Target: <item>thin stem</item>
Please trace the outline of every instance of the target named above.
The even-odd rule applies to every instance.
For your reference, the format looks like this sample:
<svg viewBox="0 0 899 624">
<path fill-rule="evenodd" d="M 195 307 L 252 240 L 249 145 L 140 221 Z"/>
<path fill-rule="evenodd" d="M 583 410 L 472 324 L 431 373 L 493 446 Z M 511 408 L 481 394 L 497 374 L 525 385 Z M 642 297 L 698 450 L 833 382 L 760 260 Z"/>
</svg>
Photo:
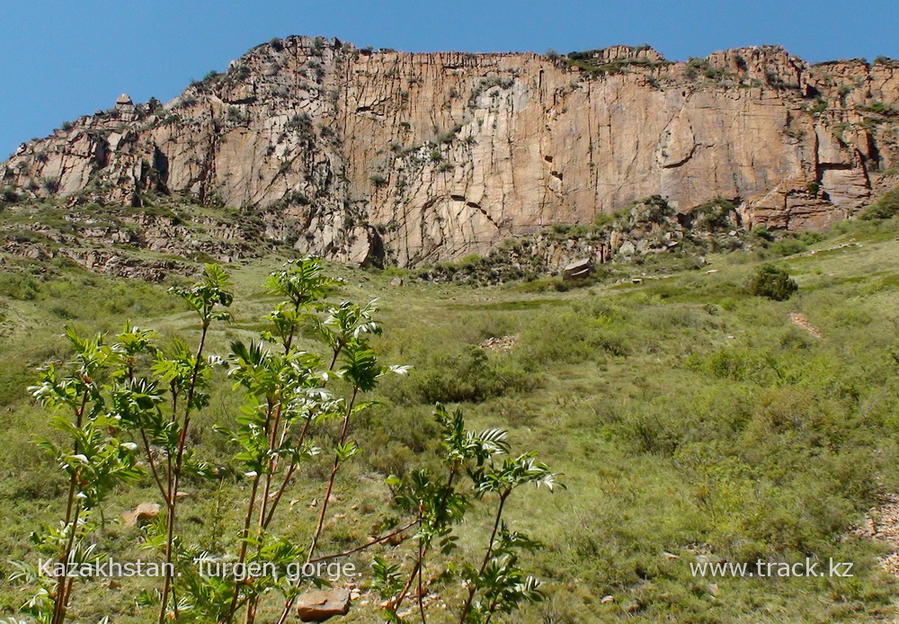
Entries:
<svg viewBox="0 0 899 624">
<path fill-rule="evenodd" d="M 495 611 L 498 601 L 498 596 L 492 600 L 490 606 L 489 604 L 488 610 L 487 617 L 484 624 L 489 624 Z"/>
<path fill-rule="evenodd" d="M 307 560 L 311 558 L 315 550 L 317 543 L 322 531 L 325 517 L 329 501 L 340 465 L 340 460 L 339 455 L 335 453 L 334 461 L 325 494 L 323 500 L 317 527 L 312 539 L 307 556 Z M 352 410 L 358 394 L 358 387 L 354 387 L 352 397 L 345 412 L 338 447 L 345 444 L 348 432 Z"/>
<path fill-rule="evenodd" d="M 175 508 L 176 504 L 174 498 L 169 498 L 167 506 L 166 528 L 165 567 L 165 574 L 159 615 L 158 618 L 158 624 L 163 624 L 167 610 L 168 601 L 168 597 L 172 590 L 173 577 L 171 573 L 170 567 L 172 560 L 174 532 L 174 522 Z"/>
<path fill-rule="evenodd" d="M 61 607 L 62 599 L 65 593 L 65 583 L 66 575 L 62 575 L 58 581 L 54 603 L 54 609 L 50 624 L 57 624 L 59 621 L 59 611 Z M 69 493 L 67 497 L 67 509 L 65 523 L 65 527 L 74 534 L 75 527 L 70 525 L 75 485 L 75 473 L 73 473 L 70 482 Z M 60 555 L 60 562 L 64 571 L 68 570 L 69 549 L 67 541 L 67 546 Z"/>
<path fill-rule="evenodd" d="M 172 591 L 173 577 L 172 564 L 175 518 L 176 520 L 177 497 L 188 430 L 190 423 L 190 412 L 202 359 L 202 355 L 209 326 L 209 322 L 204 320 L 201 330 L 201 334 L 186 398 L 183 422 L 179 438 L 174 466 L 170 469 L 169 480 L 166 547 L 165 549 L 166 571 L 158 618 L 158 624 L 164 624 L 169 595 Z M 176 618 L 178 613 L 177 601 L 174 601 L 174 609 Z M 169 463 L 171 467 L 171 457 Z"/>
<path fill-rule="evenodd" d="M 248 596 L 246 602 L 247 608 L 244 619 L 244 624 L 252 624 L 255 620 L 258 605 L 259 595 L 255 594 L 251 596 Z"/>
<path fill-rule="evenodd" d="M 266 511 L 274 468 L 274 456 L 269 461 L 265 479 L 265 483 L 259 507 L 259 514 L 257 524 L 257 534 L 259 538 L 257 548 L 257 555 L 261 552 L 262 544 L 262 537 L 266 515 Z M 271 398 L 268 402 L 266 421 L 264 429 L 268 434 L 268 453 L 274 453 L 274 441 L 279 425 L 281 410 L 283 404 L 279 398 L 275 409 L 274 423 L 271 425 L 273 408 Z M 250 624 L 255 620 L 256 609 L 259 595 L 253 595 L 248 599 L 244 622 Z M 251 516 L 256 497 L 256 490 L 254 489 L 250 503 L 250 508 L 248 512 L 248 521 Z M 236 585 L 235 590 L 235 599 L 239 593 Z M 248 535 L 249 526 L 245 527 Z"/>
<path fill-rule="evenodd" d="M 389 605 L 390 610 L 395 614 L 399 609 L 402 603 L 405 599 L 420 569 L 421 565 L 421 560 L 417 558 L 411 573 L 401 593 L 393 603 Z"/>
<path fill-rule="evenodd" d="M 69 560 L 74 541 L 75 533 L 77 529 L 77 522 L 80 511 L 80 501 L 76 502 L 75 493 L 79 476 L 79 470 L 74 470 L 71 475 L 66 505 L 65 520 L 65 527 L 70 530 L 66 546 L 60 557 L 60 562 L 66 566 L 62 568 L 67 574 Z M 52 624 L 59 624 L 65 619 L 66 590 L 66 575 L 63 575 L 57 584 L 57 590 L 54 605 L 54 612 L 51 620 Z M 75 425 L 80 430 L 82 426 L 84 412 L 88 401 L 89 389 L 85 389 L 82 398 L 80 405 L 75 412 Z M 78 454 L 80 449 L 77 439 L 73 445 L 74 454 Z M 74 510 L 74 522 L 72 521 Z"/>
<path fill-rule="evenodd" d="M 254 477 L 249 503 L 240 539 L 241 543 L 238 560 L 238 569 L 244 562 L 246 557 L 247 547 L 247 542 L 258 488 L 260 480 L 260 475 L 258 472 Z M 235 586 L 229 612 L 225 620 L 226 624 L 232 622 L 234 616 L 237 608 L 238 600 L 240 596 L 240 581 L 235 580 Z"/>
<path fill-rule="evenodd" d="M 260 515 L 260 529 L 266 529 L 274 517 L 275 509 L 288 484 L 291 477 L 296 468 L 296 461 L 291 462 L 284 480 L 272 500 L 270 511 L 266 517 L 266 509 L 268 505 L 270 485 L 279 463 L 277 457 L 272 457 L 266 483 L 262 509 Z M 277 435 L 283 404 L 279 402 L 278 411 L 275 421 L 270 442 L 270 451 L 274 450 L 274 440 Z M 284 344 L 285 355 L 289 355 L 297 328 L 293 326 Z M 305 421 L 297 446 L 302 446 L 311 421 L 311 416 Z M 288 432 L 288 423 L 285 421 L 278 443 L 279 447 L 283 445 Z M 295 313 L 298 313 L 301 304 L 301 300 L 294 301 Z"/>
<path fill-rule="evenodd" d="M 478 578 L 482 575 L 489 561 L 492 554 L 496 535 L 501 519 L 505 502 L 511 490 L 505 490 L 500 495 L 500 499 L 492 530 L 488 544 L 488 547 L 481 565 L 478 572 Z M 464 624 L 471 607 L 474 596 L 477 591 L 477 584 L 472 584 L 469 589 L 469 592 L 459 620 L 459 624 Z"/>
<path fill-rule="evenodd" d="M 66 583 L 69 578 L 68 576 L 71 554 L 73 549 L 81 507 L 80 500 L 75 505 L 71 524 L 67 524 L 70 530 L 62 560 L 66 566 L 63 569 L 64 573 L 60 578 L 58 583 L 54 614 L 52 622 L 55 624 L 60 624 L 65 621 L 67 606 L 69 602 L 69 593 L 67 589 Z"/>
<path fill-rule="evenodd" d="M 389 607 L 394 614 L 399 610 L 400 606 L 405 599 L 413 581 L 418 577 L 418 603 L 423 619 L 424 617 L 422 598 L 423 591 L 421 578 L 422 570 L 424 563 L 424 557 L 429 546 L 425 545 L 420 534 L 418 537 L 418 551 L 415 565 L 401 593 Z M 419 501 L 418 520 L 420 526 L 423 519 L 422 511 L 423 513 L 422 503 Z"/>
<path fill-rule="evenodd" d="M 329 371 L 333 370 L 333 369 L 336 364 L 337 359 L 339 354 L 340 349 L 338 346 L 338 348 L 334 350 L 334 352 L 332 360 L 329 366 Z"/>
<path fill-rule="evenodd" d="M 482 574 L 492 554 L 496 534 L 501 521 L 501 518 L 505 502 L 511 490 L 505 490 L 500 496 L 500 502 L 497 511 L 487 550 L 483 561 L 479 570 L 479 574 Z"/>
<path fill-rule="evenodd" d="M 292 324 L 287 340 L 283 343 L 285 354 L 288 354 L 291 348 L 293 340 L 295 336 L 297 327 Z M 302 302 L 300 298 L 297 298 L 293 301 L 294 305 L 294 313 L 298 314 Z"/>
<path fill-rule="evenodd" d="M 422 622 L 422 624 L 426 624 L 426 619 L 423 600 L 424 595 L 423 584 L 423 573 L 425 566 L 426 549 L 423 544 L 422 538 L 419 536 L 418 551 L 418 558 L 420 563 L 418 573 L 418 592 L 417 601 Z"/>
<path fill-rule="evenodd" d="M 322 531 L 329 500 L 340 465 L 340 457 L 336 452 L 334 461 L 324 496 L 316 530 L 311 541 L 307 556 L 306 563 L 311 560 Z M 351 414 L 360 388 L 354 385 L 352 396 L 344 415 L 341 433 L 338 445 L 342 446 L 345 442 L 348 434 Z M 286 601 L 281 615 L 277 624 L 284 624 L 295 601 L 295 597 L 293 596 Z M 293 587 L 298 588 L 302 581 L 302 577 L 298 577 Z M 336 361 L 337 353 L 335 352 L 334 360 Z"/>
<path fill-rule="evenodd" d="M 259 514 L 258 523 L 258 528 L 260 532 L 264 529 L 267 507 L 273 475 L 276 468 L 276 460 L 274 456 L 275 445 L 275 441 L 280 424 L 283 404 L 279 396 L 277 404 L 274 410 L 274 421 L 269 430 L 269 418 L 267 418 L 265 430 L 269 432 L 268 445 L 268 451 L 272 456 L 268 463 L 268 470 L 266 474 Z M 271 406 L 268 413 L 271 414 Z"/>
<path fill-rule="evenodd" d="M 333 370 L 336 364 L 338 357 L 341 352 L 344 345 L 342 340 L 339 340 L 337 346 L 334 350 L 332 360 L 329 366 L 329 371 Z"/>
<path fill-rule="evenodd" d="M 269 507 L 268 514 L 262 524 L 262 529 L 267 529 L 273 519 L 277 506 L 298 466 L 296 462 L 292 462 L 290 465 L 283 481 L 273 496 L 273 500 Z"/>
<path fill-rule="evenodd" d="M 65 596 L 62 618 L 64 622 L 67 609 L 70 603 L 72 593 L 72 589 L 74 584 L 75 578 L 71 576 L 68 580 Z"/>
<path fill-rule="evenodd" d="M 177 383 L 173 380 L 170 385 L 170 388 L 172 396 L 172 411 L 170 419 L 170 422 L 174 423 L 177 419 L 178 407 L 178 396 Z M 167 473 L 166 471 L 167 483 L 167 492 L 170 492 L 172 488 L 173 470 L 172 457 L 171 449 L 167 447 L 166 452 Z"/>
<path fill-rule="evenodd" d="M 417 518 L 403 526 L 364 544 L 343 552 L 326 555 L 315 558 L 309 560 L 309 563 L 317 563 L 347 556 L 363 551 L 377 544 L 382 543 L 406 531 L 420 522 Z"/>
<path fill-rule="evenodd" d="M 422 550 L 420 541 L 419 557 L 417 564 L 412 573 L 401 594 L 391 606 L 394 613 L 398 610 L 401 604 L 405 599 L 412 582 L 417 573 L 421 575 L 425 557 L 430 547 L 427 544 Z M 447 478 L 447 488 L 451 487 L 457 473 L 458 465 L 454 463 Z M 419 588 L 419 600 L 421 600 L 421 585 Z M 418 523 L 422 520 L 421 515 L 419 515 Z"/>
<path fill-rule="evenodd" d="M 153 477 L 163 498 L 166 503 L 167 507 L 170 505 L 167 492 L 158 473 L 155 460 L 153 458 L 148 438 L 144 428 L 141 426 L 139 430 L 141 435 L 145 451 L 151 471 Z"/>
<path fill-rule="evenodd" d="M 288 485 L 293 474 L 299 465 L 295 460 L 291 462 L 286 475 L 281 485 L 275 494 L 269 508 L 269 512 L 264 524 L 263 528 L 267 528 L 273 518 L 278 505 Z M 297 447 L 302 446 L 312 422 L 312 415 L 308 416 L 305 422 L 297 443 Z"/>
<path fill-rule="evenodd" d="M 278 457 L 274 455 L 276 440 L 279 447 L 283 445 L 288 429 L 289 422 L 285 422 L 279 438 L 278 433 L 281 420 L 283 402 L 279 400 L 269 438 L 269 451 L 272 455 L 266 475 L 258 521 L 258 533 L 261 538 L 274 516 L 274 510 L 295 469 L 296 463 L 293 461 L 273 503 L 271 512 L 267 515 L 272 481 L 278 468 Z M 249 598 L 244 624 L 254 624 L 258 602 L 258 594 Z M 285 356 L 289 355 L 296 332 L 296 326 L 292 325 L 289 334 L 283 344 Z M 294 313 L 298 314 L 302 302 L 299 297 L 294 300 Z M 258 548 L 261 549 L 261 540 Z"/>
</svg>

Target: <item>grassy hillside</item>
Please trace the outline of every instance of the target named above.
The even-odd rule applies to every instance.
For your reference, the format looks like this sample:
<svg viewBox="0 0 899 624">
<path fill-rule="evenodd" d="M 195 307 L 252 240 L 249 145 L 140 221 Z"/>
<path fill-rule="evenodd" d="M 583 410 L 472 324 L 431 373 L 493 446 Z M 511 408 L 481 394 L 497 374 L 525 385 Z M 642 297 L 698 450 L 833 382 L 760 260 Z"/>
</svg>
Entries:
<svg viewBox="0 0 899 624">
<path fill-rule="evenodd" d="M 331 298 L 379 299 L 384 332 L 374 343 L 386 362 L 413 365 L 410 375 L 386 380 L 356 434 L 364 450 L 337 485 L 335 511 L 346 516 L 327 536 L 329 548 L 362 542 L 386 512 L 388 496 L 382 480 L 430 461 L 438 440 L 431 414 L 434 401 L 461 405 L 472 427 L 507 427 L 514 447 L 532 449 L 563 477 L 567 490 L 512 498 L 509 519 L 546 545 L 527 559 L 527 566 L 544 580 L 548 599 L 508 621 L 532 623 L 617 622 L 885 622 L 896 616 L 897 580 L 881 570 L 885 546 L 853 535 L 851 529 L 885 493 L 899 492 L 899 320 L 899 219 L 845 224 L 819 242 L 708 257 L 707 267 L 653 277 L 638 266 L 617 268 L 641 279 L 608 281 L 560 292 L 552 279 L 479 288 L 405 280 L 405 285 L 390 285 L 400 271 L 374 272 L 331 266 L 330 272 L 347 280 Z M 0 371 L 0 494 L 5 508 L 0 527 L 4 559 L 29 559 L 29 532 L 61 518 L 65 481 L 33 440 L 50 435 L 47 412 L 30 403 L 25 387 L 35 381 L 39 364 L 67 355 L 61 328 L 67 323 L 86 332 L 117 330 L 126 321 L 196 341 L 191 314 L 161 285 L 90 275 L 65 261 L 39 262 L 6 257 L 0 275 L 0 345 L 5 361 Z M 237 501 L 248 486 L 244 479 L 188 480 L 182 518 L 187 539 L 211 551 L 233 550 L 241 514 Z M 78 590 L 71 612 L 74 621 L 152 622 L 156 613 L 141 592 L 154 586 L 140 579 L 88 582 Z M 251 335 L 273 303 L 262 282 L 285 258 L 269 257 L 229 267 L 237 287 L 233 322 L 212 332 L 210 349 L 224 353 L 230 340 Z M 807 557 L 853 563 L 853 578 L 705 578 L 690 574 L 695 561 L 802 562 Z M 140 485 L 116 492 L 107 506 L 99 547 L 121 559 L 148 557 L 140 547 L 140 529 L 123 526 L 119 514 L 158 496 L 147 478 Z M 212 425 L 232 422 L 240 407 L 223 373 L 214 378 L 216 400 L 197 417 L 194 442 L 203 458 L 227 466 L 232 452 Z M 306 539 L 316 518 L 308 503 L 317 497 L 327 457 L 311 465 L 290 494 L 289 535 Z M 748 295 L 743 286 L 762 259 L 787 269 L 799 285 L 798 293 L 782 303 Z M 1 580 L 0 614 L 13 616 L 27 596 L 26 588 Z M 364 594 L 346 621 L 378 622 L 365 575 L 359 581 Z M 489 532 L 488 516 L 467 519 L 476 532 Z M 489 347 L 489 338 L 502 338 L 511 349 Z M 438 608 L 428 621 L 445 621 Z M 368 556 L 354 559 L 366 571 Z"/>
</svg>

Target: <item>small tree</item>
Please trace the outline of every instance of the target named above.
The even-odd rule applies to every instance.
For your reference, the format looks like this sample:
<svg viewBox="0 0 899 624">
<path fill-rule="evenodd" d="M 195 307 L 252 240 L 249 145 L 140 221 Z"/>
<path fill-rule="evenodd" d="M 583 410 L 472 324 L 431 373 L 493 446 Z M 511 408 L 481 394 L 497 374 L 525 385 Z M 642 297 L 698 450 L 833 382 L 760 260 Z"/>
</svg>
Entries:
<svg viewBox="0 0 899 624">
<path fill-rule="evenodd" d="M 506 432 L 500 429 L 489 429 L 479 432 L 467 431 L 462 411 L 449 412 L 439 404 L 434 414 L 442 430 L 441 457 L 444 469 L 443 475 L 419 470 L 402 479 L 391 477 L 388 482 L 394 492 L 394 505 L 411 516 L 417 531 L 413 537 L 416 544 L 411 554 L 412 568 L 403 576 L 400 564 L 390 564 L 378 556 L 373 561 L 374 586 L 385 600 L 384 615 L 386 622 L 400 622 L 399 609 L 416 584 L 414 592 L 421 624 L 427 623 L 425 599 L 430 590 L 426 569 L 428 558 L 435 550 L 442 565 L 462 582 L 457 612 L 459 624 L 489 623 L 495 614 L 512 613 L 524 603 L 541 601 L 544 597 L 535 578 L 526 574 L 520 565 L 520 552 L 539 548 L 540 544 L 521 533 L 510 529 L 504 518 L 507 502 L 514 491 L 528 484 L 553 490 L 557 476 L 544 464 L 536 461 L 532 453 L 511 455 Z M 492 520 L 482 557 L 474 563 L 454 560 L 459 527 L 468 512 L 477 503 L 493 505 Z"/>
<path fill-rule="evenodd" d="M 27 604 L 26 609 L 39 623 L 62 624 L 72 600 L 77 571 L 96 562 L 100 557 L 89 538 L 98 527 L 94 514 L 110 492 L 120 484 L 137 479 L 141 473 L 135 466 L 136 444 L 119 440 L 120 422 L 115 407 L 116 386 L 127 374 L 128 364 L 122 352 L 106 344 L 103 334 L 90 339 L 80 338 L 71 328 L 65 333 L 75 353 L 70 363 L 62 367 L 48 365 L 39 385 L 30 388 L 36 401 L 55 412 L 50 424 L 67 439 L 69 446 L 46 441 L 38 443 L 49 452 L 68 480 L 63 519 L 58 527 L 47 527 L 31 536 L 38 551 L 56 559 L 51 578 L 43 577 L 35 566 L 19 563 L 15 578 L 31 581 L 39 586 L 39 591 Z"/>
<path fill-rule="evenodd" d="M 374 588 L 385 598 L 384 616 L 397 623 L 404 600 L 415 599 L 422 622 L 426 624 L 426 596 L 434 587 L 425 570 L 439 566 L 462 584 L 443 587 L 448 600 L 457 599 L 459 624 L 488 623 L 495 614 L 510 613 L 523 603 L 543 599 L 537 581 L 522 571 L 519 554 L 539 544 L 507 526 L 505 505 L 514 491 L 527 484 L 553 488 L 555 475 L 529 453 L 511 455 L 504 430 L 490 429 L 477 433 L 466 430 L 462 414 L 437 407 L 436 416 L 442 431 L 440 470 L 415 470 L 405 478 L 387 478 L 393 504 L 388 516 L 379 523 L 387 533 L 342 552 L 319 554 L 328 530 L 325 522 L 339 472 L 361 449 L 353 439 L 353 423 L 372 404 L 365 400 L 385 373 L 405 373 L 406 367 L 381 365 L 370 341 L 381 332 L 375 303 L 327 303 L 324 298 L 335 281 L 324 275 L 320 261 L 310 258 L 290 262 L 269 276 L 268 290 L 282 299 L 267 317 L 267 328 L 251 341 L 234 341 L 226 358 L 205 354 L 211 325 L 231 318 L 225 309 L 233 303 L 228 277 L 219 266 L 209 265 L 193 287 L 172 289 L 197 314 L 199 337 L 194 348 L 179 338 L 159 345 L 155 333 L 128 325 L 108 343 L 103 335 L 87 341 L 68 331 L 76 355 L 65 369 L 49 366 L 33 395 L 47 407 L 68 409 L 69 415 L 53 422 L 71 441 L 68 447 L 44 443 L 70 481 L 62 524 L 34 539 L 39 549 L 53 556 L 62 574 L 46 579 L 34 565 L 19 564 L 16 576 L 40 588 L 25 610 L 43 624 L 64 624 L 75 580 L 64 573 L 73 566 L 100 559 L 88 538 L 97 526 L 91 516 L 112 489 L 144 475 L 152 479 L 166 508 L 164 521 L 145 527 L 145 547 L 157 549 L 165 563 L 157 621 L 231 623 L 241 614 L 244 624 L 254 624 L 260 603 L 269 595 L 277 596 L 282 606 L 278 623 L 284 623 L 303 588 L 324 580 L 305 573 L 293 579 L 282 573 L 294 564 L 308 565 L 348 557 L 384 543 L 411 544 L 411 549 L 395 548 L 396 563 L 373 557 Z M 243 474 L 243 518 L 235 532 L 237 553 L 209 552 L 186 542 L 178 532 L 179 487 L 185 475 L 207 478 L 214 472 L 197 460 L 190 430 L 192 418 L 210 403 L 212 368 L 226 364 L 235 390 L 243 393 L 242 412 L 214 427 L 229 438 L 235 451 L 229 473 Z M 278 534 L 279 503 L 297 480 L 306 461 L 323 454 L 333 457 L 320 485 L 321 498 L 307 521 L 311 532 L 305 544 Z M 489 505 L 491 519 L 482 553 L 474 562 L 459 561 L 455 547 L 464 517 L 476 505 Z M 204 576 L 195 562 L 222 557 L 266 571 L 250 579 Z M 146 471 L 137 468 L 136 456 L 142 452 Z"/>
<path fill-rule="evenodd" d="M 798 289 L 798 285 L 789 275 L 786 271 L 770 264 L 766 264 L 759 267 L 749 280 L 747 287 L 749 294 L 766 297 L 773 300 L 780 301 L 789 299 Z"/>
</svg>

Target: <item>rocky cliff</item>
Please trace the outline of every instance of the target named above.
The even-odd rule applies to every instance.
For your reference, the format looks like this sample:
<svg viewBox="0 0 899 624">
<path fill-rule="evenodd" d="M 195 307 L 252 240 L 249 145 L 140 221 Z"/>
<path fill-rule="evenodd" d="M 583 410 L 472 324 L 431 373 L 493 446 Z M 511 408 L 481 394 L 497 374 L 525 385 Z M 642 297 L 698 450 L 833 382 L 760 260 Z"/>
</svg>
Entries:
<svg viewBox="0 0 899 624">
<path fill-rule="evenodd" d="M 792 229 L 818 228 L 856 212 L 899 165 L 899 63 L 890 59 L 842 61 L 811 65 L 775 46 L 735 49 L 684 62 L 669 62 L 651 48 L 616 47 L 569 55 L 428 53 L 360 50 L 334 39 L 293 37 L 261 45 L 231 63 L 227 71 L 194 83 L 172 102 L 135 104 L 125 95 L 111 109 L 67 123 L 48 137 L 23 144 L 0 168 L 0 185 L 31 197 L 61 196 L 72 208 L 81 204 L 144 206 L 163 196 L 183 196 L 191 202 L 237 208 L 263 222 L 266 237 L 342 261 L 418 264 L 489 251 L 505 239 L 538 232 L 552 224 L 587 224 L 640 198 L 658 195 L 682 213 L 717 197 L 737 205 L 740 225 Z"/>
</svg>

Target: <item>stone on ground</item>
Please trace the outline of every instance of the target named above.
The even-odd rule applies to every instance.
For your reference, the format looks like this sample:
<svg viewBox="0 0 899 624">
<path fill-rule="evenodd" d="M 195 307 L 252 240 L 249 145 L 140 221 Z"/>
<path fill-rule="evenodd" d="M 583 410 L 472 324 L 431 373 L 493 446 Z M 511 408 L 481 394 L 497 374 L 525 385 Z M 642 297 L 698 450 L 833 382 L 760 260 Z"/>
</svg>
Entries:
<svg viewBox="0 0 899 624">
<path fill-rule="evenodd" d="M 350 592 L 344 589 L 331 589 L 309 592 L 300 596 L 297 600 L 296 612 L 301 621 L 308 622 L 321 622 L 338 615 L 344 615 L 348 612 L 350 603 Z"/>
</svg>

